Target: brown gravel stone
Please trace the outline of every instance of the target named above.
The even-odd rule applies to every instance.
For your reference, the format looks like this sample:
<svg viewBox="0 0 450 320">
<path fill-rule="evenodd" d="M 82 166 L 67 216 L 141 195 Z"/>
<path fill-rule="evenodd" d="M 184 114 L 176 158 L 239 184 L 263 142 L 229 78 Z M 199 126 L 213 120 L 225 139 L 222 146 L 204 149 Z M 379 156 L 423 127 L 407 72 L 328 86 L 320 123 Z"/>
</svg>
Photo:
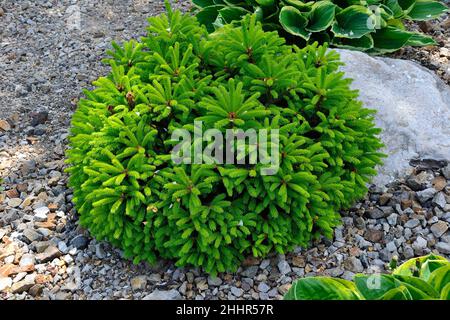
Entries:
<svg viewBox="0 0 450 320">
<path fill-rule="evenodd" d="M 378 243 L 382 241 L 384 237 L 384 235 L 383 231 L 379 230 L 369 229 L 365 232 L 364 236 L 368 241 Z"/>
<path fill-rule="evenodd" d="M 15 189 L 11 189 L 5 192 L 7 197 L 10 198 L 19 198 L 20 195 L 19 195 L 18 191 L 14 188 Z"/>
<path fill-rule="evenodd" d="M 444 189 L 447 183 L 446 179 L 442 176 L 437 176 L 432 182 L 432 186 L 438 191 L 440 191 Z"/>
<path fill-rule="evenodd" d="M 295 256 L 292 258 L 292 262 L 293 266 L 297 267 L 304 268 L 306 264 L 305 258 L 301 256 Z"/>
</svg>

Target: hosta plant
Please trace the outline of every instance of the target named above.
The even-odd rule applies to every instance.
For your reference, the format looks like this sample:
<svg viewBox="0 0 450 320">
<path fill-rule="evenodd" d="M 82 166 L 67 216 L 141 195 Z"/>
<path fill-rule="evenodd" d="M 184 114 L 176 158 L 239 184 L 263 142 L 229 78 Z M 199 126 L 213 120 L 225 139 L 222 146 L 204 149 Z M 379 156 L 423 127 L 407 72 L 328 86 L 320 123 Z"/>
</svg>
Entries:
<svg viewBox="0 0 450 320">
<path fill-rule="evenodd" d="M 375 54 L 380 54 L 395 51 L 405 46 L 423 46 L 436 44 L 433 38 L 420 33 L 405 30 L 405 21 L 423 21 L 437 18 L 449 10 L 442 2 L 431 0 L 333 0 L 310 1 L 290 0 L 193 0 L 197 17 L 211 32 L 224 24 L 239 20 L 246 14 L 255 13 L 263 25 L 265 30 L 276 30 L 291 42 L 301 45 L 305 43 L 311 43 L 315 41 L 331 43 L 335 47 L 347 48 L 364 51 Z"/>
<path fill-rule="evenodd" d="M 73 200 L 80 216 L 80 223 L 99 239 L 105 239 L 123 250 L 125 255 L 139 261 L 155 262 L 160 257 L 172 259 L 180 266 L 189 265 L 198 266 L 211 273 L 235 270 L 246 255 L 262 257 L 273 251 L 283 253 L 298 245 L 307 245 L 311 239 L 331 235 L 334 227 L 340 223 L 339 209 L 346 207 L 366 193 L 366 185 L 382 155 L 376 151 L 381 146 L 373 120 L 374 111 L 363 108 L 350 84 L 338 70 L 340 64 L 337 53 L 315 44 L 302 49 L 287 45 L 275 32 L 265 32 L 254 17 L 247 16 L 240 27 L 228 25 L 211 34 L 192 16 L 167 8 L 169 13 L 149 19 L 148 35 L 140 42 L 130 41 L 121 46 L 114 44 L 107 62 L 112 68 L 110 74 L 94 82 L 95 88 L 85 94 L 73 116 L 68 156 L 70 184 L 74 191 Z M 203 122 L 203 129 L 233 130 L 266 129 L 269 135 L 279 129 L 279 169 L 271 175 L 263 175 L 264 163 L 226 164 L 217 163 L 176 164 L 171 157 L 175 142 L 171 134 L 181 127 L 192 133 L 196 119 Z M 251 150 L 245 149 L 244 159 Z M 189 147 L 195 148 L 197 139 Z"/>
<path fill-rule="evenodd" d="M 443 257 L 433 254 L 425 256 L 411 259 L 393 270 L 392 274 L 380 274 L 372 275 L 356 274 L 353 282 L 342 279 L 327 277 L 307 277 L 296 281 L 284 297 L 287 300 L 450 300 L 450 262 Z"/>
</svg>

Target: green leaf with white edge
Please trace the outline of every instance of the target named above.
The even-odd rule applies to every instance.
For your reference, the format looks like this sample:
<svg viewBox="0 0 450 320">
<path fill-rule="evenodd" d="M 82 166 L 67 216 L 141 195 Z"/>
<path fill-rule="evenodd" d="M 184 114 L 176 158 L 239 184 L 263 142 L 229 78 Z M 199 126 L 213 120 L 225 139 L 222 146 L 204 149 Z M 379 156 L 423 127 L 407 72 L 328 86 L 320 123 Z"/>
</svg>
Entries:
<svg viewBox="0 0 450 320">
<path fill-rule="evenodd" d="M 304 39 L 308 40 L 310 36 L 310 32 L 305 29 L 307 23 L 307 19 L 303 16 L 299 10 L 290 6 L 286 6 L 281 9 L 279 17 L 280 23 L 286 31 L 294 35 L 299 36 Z"/>
<path fill-rule="evenodd" d="M 362 6 L 357 5 L 353 5 L 341 11 L 335 16 L 336 20 L 332 26 L 332 31 L 336 37 L 355 38 L 359 38 L 365 35 L 374 31 L 375 25 L 375 17 L 371 11 L 367 8 Z"/>
<path fill-rule="evenodd" d="M 448 11 L 447 6 L 440 2 L 436 1 L 418 0 L 409 12 L 407 16 L 413 20 L 424 21 L 437 18 L 443 14 Z"/>
<path fill-rule="evenodd" d="M 410 259 L 394 269 L 392 273 L 394 275 L 401 275 L 412 276 L 414 272 L 413 271 L 417 269 L 424 262 L 428 259 L 429 259 L 429 256 L 425 256 L 423 257 L 419 257 Z"/>
<path fill-rule="evenodd" d="M 275 10 L 269 14 L 270 15 L 264 17 L 265 24 L 266 23 L 268 24 L 273 23 L 280 24 L 279 21 L 280 8 L 278 7 L 276 7 L 276 10 Z"/>
<path fill-rule="evenodd" d="M 391 289 L 385 293 L 381 298 L 380 296 L 380 300 L 413 300 L 412 296 L 411 295 L 406 287 L 404 285 Z"/>
<path fill-rule="evenodd" d="M 227 24 L 231 23 L 232 21 L 239 20 L 245 15 L 250 13 L 250 12 L 240 7 L 225 7 L 225 8 L 219 10 L 220 15 Z"/>
<path fill-rule="evenodd" d="M 432 273 L 436 270 L 442 267 L 444 267 L 450 264 L 448 261 L 438 260 L 426 260 L 422 265 L 420 272 L 420 278 L 425 279 L 423 280 L 428 281 Z"/>
<path fill-rule="evenodd" d="M 450 263 L 447 265 L 439 268 L 433 271 L 430 276 L 428 282 L 436 290 L 440 293 L 449 282 L 450 284 Z"/>
<path fill-rule="evenodd" d="M 256 16 L 257 21 L 262 21 L 264 17 L 264 12 L 262 8 L 261 7 L 257 7 L 254 12 L 254 13 Z"/>
<path fill-rule="evenodd" d="M 339 282 L 339 283 L 343 285 L 348 289 L 349 289 L 357 294 L 359 300 L 360 299 L 362 298 L 357 291 L 357 289 L 354 283 L 350 281 L 344 279 L 338 278 L 333 278 L 334 280 Z"/>
<path fill-rule="evenodd" d="M 329 1 L 319 1 L 314 4 L 310 13 L 308 17 L 309 22 L 306 28 L 306 30 L 313 32 L 319 32 L 324 30 L 328 28 L 332 23 L 334 21 L 336 5 Z"/>
<path fill-rule="evenodd" d="M 430 298 L 439 298 L 439 292 L 434 289 L 430 284 L 418 277 L 409 276 L 403 275 L 394 275 L 395 278 L 403 283 L 407 284 L 422 292 L 424 294 Z M 409 291 L 416 301 L 418 298 L 414 297 L 414 292 L 415 291 L 410 289 Z"/>
<path fill-rule="evenodd" d="M 432 254 L 428 255 L 411 259 L 405 262 L 399 266 L 393 271 L 392 275 L 402 275 L 411 276 L 414 274 L 414 270 L 418 269 L 419 273 L 419 277 L 425 281 L 427 281 L 431 273 L 438 268 L 445 265 L 449 264 L 446 258 L 438 255 Z"/>
<path fill-rule="evenodd" d="M 405 16 L 405 13 L 401 6 L 399 5 L 398 0 L 387 0 L 385 3 L 385 4 L 393 13 L 394 18 L 401 18 Z"/>
<path fill-rule="evenodd" d="M 380 4 L 378 11 L 374 11 L 380 14 L 382 19 L 386 21 L 391 20 L 389 19 L 394 19 L 394 12 L 387 6 L 382 4 L 381 6 Z"/>
<path fill-rule="evenodd" d="M 360 297 L 356 290 L 356 288 L 352 282 L 341 279 L 337 280 L 329 277 L 308 277 L 297 280 L 290 289 L 283 299 L 288 300 L 360 300 Z"/>
<path fill-rule="evenodd" d="M 402 281 L 402 285 L 406 287 L 413 300 L 430 300 L 440 298 L 438 297 L 437 297 L 429 295 L 420 289 L 419 289 L 413 285 L 412 285 L 408 283 L 403 283 Z"/>
<path fill-rule="evenodd" d="M 380 274 L 369 275 L 357 274 L 354 278 L 355 284 L 358 290 L 361 294 L 366 300 L 375 300 L 379 299 L 387 292 L 392 289 L 397 288 L 400 284 L 400 282 L 390 275 Z"/>
<path fill-rule="evenodd" d="M 413 276 L 415 272 L 421 265 L 424 260 L 423 257 L 420 257 L 416 258 L 410 259 L 405 262 L 393 270 L 392 274 L 394 275 L 398 275 Z"/>
<path fill-rule="evenodd" d="M 305 12 L 310 11 L 314 2 L 315 1 L 305 2 L 298 0 L 285 0 L 284 2 L 288 5 L 292 6 L 300 10 L 300 11 Z"/>
<path fill-rule="evenodd" d="M 440 299 L 443 300 L 450 300 L 450 283 L 447 283 L 441 291 L 440 295 Z"/>
<path fill-rule="evenodd" d="M 215 6 L 210 6 L 203 9 L 199 11 L 196 15 L 197 20 L 202 24 L 204 24 L 209 32 L 210 32 L 214 31 L 214 27 L 213 24 L 216 20 L 220 9 L 224 8 L 224 6 L 222 5 L 213 5 Z"/>
<path fill-rule="evenodd" d="M 413 46 L 426 46 L 437 45 L 437 42 L 431 37 L 426 35 L 414 33 L 411 37 L 406 44 L 406 45 Z"/>
<path fill-rule="evenodd" d="M 388 27 L 386 28 L 380 29 L 373 33 L 372 37 L 374 41 L 374 50 L 378 53 L 387 53 L 396 51 L 406 45 L 409 40 L 413 34 L 413 33 L 394 28 L 395 27 Z"/>
<path fill-rule="evenodd" d="M 364 51 L 369 50 L 373 48 L 374 44 L 373 40 L 370 34 L 355 39 L 341 38 L 336 37 L 332 39 L 332 44 L 337 47 L 347 49 Z"/>
</svg>

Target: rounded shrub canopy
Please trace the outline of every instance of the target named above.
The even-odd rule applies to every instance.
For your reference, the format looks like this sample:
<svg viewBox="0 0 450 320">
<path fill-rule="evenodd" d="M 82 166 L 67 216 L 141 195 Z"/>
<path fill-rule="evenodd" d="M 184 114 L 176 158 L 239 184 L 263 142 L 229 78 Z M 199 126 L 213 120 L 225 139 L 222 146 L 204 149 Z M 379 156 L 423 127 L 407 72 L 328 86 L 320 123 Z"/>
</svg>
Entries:
<svg viewBox="0 0 450 320">
<path fill-rule="evenodd" d="M 168 9 L 168 14 L 150 18 L 147 36 L 141 42 L 131 41 L 120 46 L 114 43 L 108 61 L 112 69 L 110 74 L 95 81 L 96 89 L 84 91 L 86 98 L 81 100 L 73 117 L 68 157 L 70 181 L 81 223 L 98 239 L 105 239 L 121 249 L 137 263 L 141 261 L 155 262 L 159 257 L 175 260 L 178 266 L 193 265 L 212 273 L 236 270 L 243 259 L 250 254 L 261 258 L 273 251 L 284 253 L 297 246 L 306 246 L 310 241 L 323 235 L 329 238 L 340 221 L 339 209 L 350 205 L 367 191 L 365 186 L 382 156 L 376 150 L 381 146 L 373 120 L 373 111 L 364 109 L 339 69 L 339 55 L 323 46 L 311 45 L 303 49 L 286 45 L 276 32 L 264 32 L 253 16 L 248 16 L 238 25 L 228 25 L 209 35 L 194 17 Z M 214 128 L 225 134 L 227 130 L 267 130 L 270 139 L 275 129 L 279 131 L 278 169 L 271 174 L 262 174 L 269 164 L 258 163 L 228 164 L 213 163 L 191 164 L 177 164 L 170 158 L 175 144 L 172 134 L 178 129 L 195 132 L 194 121 L 201 121 L 203 131 Z M 191 150 L 199 142 L 202 148 L 209 143 L 193 140 Z M 244 158 L 248 158 L 251 149 L 246 147 Z"/>
</svg>

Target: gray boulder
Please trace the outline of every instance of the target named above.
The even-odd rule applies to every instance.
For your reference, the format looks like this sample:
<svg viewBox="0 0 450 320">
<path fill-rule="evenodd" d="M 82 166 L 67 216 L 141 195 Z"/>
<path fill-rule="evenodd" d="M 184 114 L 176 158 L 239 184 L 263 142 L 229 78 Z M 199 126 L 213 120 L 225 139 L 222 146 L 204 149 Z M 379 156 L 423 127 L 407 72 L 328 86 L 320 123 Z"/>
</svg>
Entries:
<svg viewBox="0 0 450 320">
<path fill-rule="evenodd" d="M 383 185 L 398 177 L 405 177 L 407 173 L 409 160 L 416 158 L 450 161 L 450 87 L 430 71 L 411 61 L 380 57 L 372 57 L 362 52 L 337 49 L 345 65 L 341 69 L 346 73 L 346 77 L 354 79 L 351 87 L 360 91 L 360 99 L 368 109 L 377 109 L 376 122 L 377 126 L 383 129 L 381 137 L 386 147 L 382 151 L 388 155 L 383 166 L 379 170 L 378 176 L 374 178 L 373 182 L 378 185 Z"/>
</svg>

